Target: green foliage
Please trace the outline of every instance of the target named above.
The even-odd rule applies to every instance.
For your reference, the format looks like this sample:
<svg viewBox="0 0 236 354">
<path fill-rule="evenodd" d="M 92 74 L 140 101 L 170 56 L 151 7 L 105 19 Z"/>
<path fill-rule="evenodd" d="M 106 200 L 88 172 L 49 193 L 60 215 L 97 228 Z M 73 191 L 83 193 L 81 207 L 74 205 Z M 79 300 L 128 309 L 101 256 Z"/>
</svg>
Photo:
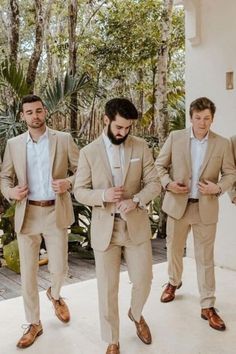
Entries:
<svg viewBox="0 0 236 354">
<path fill-rule="evenodd" d="M 180 99 L 169 101 L 170 105 L 170 109 L 169 113 L 170 119 L 170 131 L 184 129 L 185 127 L 185 102 L 183 97 L 178 98 Z"/>
<path fill-rule="evenodd" d="M 2 236 L 1 234 L 1 239 L 3 246 L 4 246 L 15 240 L 16 236 L 16 234 L 14 228 L 14 221 L 15 205 L 10 205 L 10 207 L 8 202 L 6 207 L 5 205 L 5 210 L 7 211 L 1 215 L 0 224 L 0 228 L 3 232 Z"/>
<path fill-rule="evenodd" d="M 80 256 L 87 258 L 94 258 L 93 253 L 91 246 L 91 236 L 90 231 L 92 212 L 92 208 L 88 206 L 82 204 L 78 202 L 73 198 L 73 206 L 75 217 L 75 223 L 71 227 L 71 232 L 69 235 L 69 249 L 72 251 L 76 251 L 80 253 Z"/>
<path fill-rule="evenodd" d="M 50 116 L 58 111 L 64 115 L 70 110 L 75 108 L 71 104 L 70 99 L 72 94 L 77 92 L 79 97 L 79 102 L 80 106 L 84 106 L 88 103 L 91 98 L 89 95 L 84 95 L 84 91 L 88 88 L 92 89 L 93 85 L 91 78 L 89 77 L 87 73 L 84 73 L 80 76 L 73 76 L 66 73 L 63 79 L 57 77 L 53 83 L 48 86 L 43 94 L 43 98 L 48 110 Z"/>
<path fill-rule="evenodd" d="M 20 121 L 19 120 L 19 102 L 14 101 L 12 104 L 7 107 L 5 111 L 4 110 L 0 111 L 0 152 L 2 156 L 5 149 L 5 148 L 7 140 L 20 134 L 24 132 L 26 129 L 24 122 Z"/>
<path fill-rule="evenodd" d="M 152 202 L 150 206 L 149 218 L 152 232 L 153 238 L 157 237 L 158 235 L 159 217 L 160 212 L 161 210 L 160 197 L 156 197 Z"/>
<path fill-rule="evenodd" d="M 0 86 L 2 86 L 10 88 L 12 92 L 12 97 L 16 99 L 20 99 L 29 92 L 29 88 L 27 84 L 26 79 L 23 68 L 20 66 L 16 67 L 16 66 L 6 59 L 0 65 Z"/>
<path fill-rule="evenodd" d="M 3 255 L 6 262 L 8 268 L 16 272 L 16 273 L 20 273 L 20 265 L 19 252 L 17 240 L 16 239 L 3 247 Z"/>
<path fill-rule="evenodd" d="M 51 11 L 49 25 L 45 32 L 44 48 L 38 68 L 35 89 L 43 98 L 48 108 L 50 117 L 56 112 L 69 119 L 71 110 L 75 108 L 71 104 L 71 95 L 77 91 L 79 104 L 79 118 L 83 124 L 81 116 L 88 116 L 88 109 L 93 98 L 95 105 L 94 121 L 99 118 L 95 115 L 103 110 L 104 100 L 119 95 L 130 97 L 143 115 L 139 134 L 147 139 L 155 157 L 158 151 L 158 142 L 153 133 L 152 126 L 155 104 L 155 96 L 156 68 L 161 41 L 160 25 L 164 2 L 160 0 L 95 0 L 91 1 L 83 0 L 78 0 L 77 45 L 77 72 L 84 73 L 73 77 L 67 73 L 68 68 L 69 42 L 67 29 L 68 19 L 68 3 L 59 0 L 53 3 Z M 35 12 L 34 5 L 31 0 L 20 1 L 20 38 L 18 58 L 19 66 L 15 67 L 4 59 L 9 55 L 8 41 L 10 30 L 7 26 L 9 14 L 7 10 L 8 0 L 2 0 L 2 17 L 5 21 L 0 22 L 0 92 L 0 143 L 2 152 L 8 139 L 25 131 L 25 125 L 20 121 L 19 112 L 19 101 L 22 96 L 28 93 L 25 76 L 35 39 Z M 184 92 L 184 10 L 176 7 L 173 12 L 171 37 L 169 45 L 168 90 L 168 109 L 170 120 L 170 129 L 179 129 L 185 126 Z M 70 239 L 72 246 L 78 238 L 76 247 L 82 244 L 83 249 L 90 248 L 90 231 L 89 227 L 91 218 L 90 210 L 83 206 L 75 205 L 80 220 L 72 228 Z M 84 135 L 77 142 L 80 146 L 88 142 L 88 136 Z"/>
</svg>

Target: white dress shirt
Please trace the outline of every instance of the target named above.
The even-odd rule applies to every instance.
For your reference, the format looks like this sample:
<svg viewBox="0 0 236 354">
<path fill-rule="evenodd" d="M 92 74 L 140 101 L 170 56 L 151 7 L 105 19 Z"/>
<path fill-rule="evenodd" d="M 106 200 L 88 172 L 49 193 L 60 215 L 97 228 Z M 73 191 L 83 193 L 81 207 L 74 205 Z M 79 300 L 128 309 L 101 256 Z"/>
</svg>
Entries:
<svg viewBox="0 0 236 354">
<path fill-rule="evenodd" d="M 47 200 L 55 200 L 55 194 L 51 186 L 52 182 L 52 178 L 50 168 L 49 140 L 48 135 L 48 130 L 47 127 L 45 133 L 41 136 L 37 142 L 34 142 L 28 131 L 27 142 L 27 175 L 28 187 L 29 191 L 28 198 L 30 200 L 38 201 Z"/>
<path fill-rule="evenodd" d="M 112 166 L 112 155 L 113 145 L 112 143 L 106 134 L 103 132 L 102 134 L 106 150 L 108 158 L 112 173 L 113 179 L 114 182 L 114 170 Z M 123 174 L 125 161 L 124 152 L 124 146 L 123 142 L 120 146 L 120 152 L 121 168 Z"/>
<path fill-rule="evenodd" d="M 190 141 L 191 147 L 191 159 L 192 171 L 191 188 L 189 197 L 192 198 L 199 199 L 198 182 L 199 184 L 200 171 L 206 152 L 208 144 L 208 138 L 209 132 L 202 140 L 198 140 L 194 135 L 192 128 L 191 129 Z"/>
<path fill-rule="evenodd" d="M 109 138 L 108 137 L 104 132 L 102 134 L 105 147 L 108 158 L 109 164 L 111 169 L 113 180 L 114 185 L 115 185 L 114 181 L 114 177 L 115 173 L 113 167 L 112 161 L 113 145 Z M 123 174 L 124 168 L 125 159 L 124 154 L 124 146 L 123 142 L 120 146 L 120 156 L 121 168 Z M 105 189 L 103 192 L 102 198 L 105 203 Z M 116 213 L 120 213 L 118 209 L 116 209 Z"/>
</svg>

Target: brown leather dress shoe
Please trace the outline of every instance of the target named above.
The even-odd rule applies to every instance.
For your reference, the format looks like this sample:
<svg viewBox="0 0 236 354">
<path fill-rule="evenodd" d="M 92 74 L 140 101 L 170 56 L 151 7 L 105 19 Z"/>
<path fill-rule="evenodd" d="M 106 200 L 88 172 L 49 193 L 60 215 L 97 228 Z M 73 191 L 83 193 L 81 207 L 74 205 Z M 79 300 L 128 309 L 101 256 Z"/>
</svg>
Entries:
<svg viewBox="0 0 236 354">
<path fill-rule="evenodd" d="M 52 303 L 54 307 L 56 316 L 58 317 L 58 319 L 65 323 L 69 322 L 70 320 L 70 314 L 69 309 L 65 302 L 61 297 L 57 300 L 52 297 L 51 292 L 51 287 L 46 291 L 47 296 Z"/>
<path fill-rule="evenodd" d="M 182 285 L 182 281 L 178 286 L 174 286 L 169 283 L 168 283 L 163 292 L 161 296 L 160 301 L 165 303 L 173 301 L 175 297 L 175 293 L 176 289 L 179 289 Z"/>
<path fill-rule="evenodd" d="M 17 344 L 17 347 L 20 348 L 26 348 L 32 345 L 38 336 L 40 336 L 43 332 L 43 330 L 41 322 L 38 323 L 40 324 L 30 324 L 27 329 L 23 336 L 20 339 Z"/>
<path fill-rule="evenodd" d="M 120 354 L 119 345 L 120 344 L 110 344 L 107 348 L 106 354 Z"/>
<path fill-rule="evenodd" d="M 224 321 L 221 318 L 216 312 L 215 308 L 213 307 L 209 308 L 206 308 L 201 310 L 201 318 L 208 320 L 209 324 L 212 328 L 220 331 L 224 331 L 226 328 Z"/>
<path fill-rule="evenodd" d="M 129 309 L 128 316 L 135 324 L 137 332 L 138 337 L 140 338 L 142 342 L 146 344 L 150 344 L 152 343 L 152 339 L 150 330 L 142 315 L 139 322 L 135 321 L 135 320 L 131 312 L 131 309 Z"/>
</svg>

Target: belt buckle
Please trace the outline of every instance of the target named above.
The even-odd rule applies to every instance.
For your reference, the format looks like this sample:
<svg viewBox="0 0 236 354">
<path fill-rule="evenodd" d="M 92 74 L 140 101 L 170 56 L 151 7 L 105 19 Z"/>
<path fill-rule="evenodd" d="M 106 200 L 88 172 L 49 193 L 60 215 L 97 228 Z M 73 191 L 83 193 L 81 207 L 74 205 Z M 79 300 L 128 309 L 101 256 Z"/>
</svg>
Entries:
<svg viewBox="0 0 236 354">
<path fill-rule="evenodd" d="M 41 201 L 40 203 L 40 207 L 44 207 L 47 206 L 47 201 Z"/>
</svg>

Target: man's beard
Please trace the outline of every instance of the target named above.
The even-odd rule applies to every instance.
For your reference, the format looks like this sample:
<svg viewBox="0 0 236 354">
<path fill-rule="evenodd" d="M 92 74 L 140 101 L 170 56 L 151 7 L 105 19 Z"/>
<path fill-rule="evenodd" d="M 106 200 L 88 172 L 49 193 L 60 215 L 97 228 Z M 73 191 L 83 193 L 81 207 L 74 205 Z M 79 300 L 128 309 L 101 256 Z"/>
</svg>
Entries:
<svg viewBox="0 0 236 354">
<path fill-rule="evenodd" d="M 116 145 L 120 145 L 120 144 L 124 143 L 127 138 L 129 134 L 129 132 L 123 137 L 119 138 L 115 138 L 117 137 L 112 133 L 111 128 L 111 123 L 109 123 L 107 130 L 107 135 L 112 144 Z"/>
</svg>

